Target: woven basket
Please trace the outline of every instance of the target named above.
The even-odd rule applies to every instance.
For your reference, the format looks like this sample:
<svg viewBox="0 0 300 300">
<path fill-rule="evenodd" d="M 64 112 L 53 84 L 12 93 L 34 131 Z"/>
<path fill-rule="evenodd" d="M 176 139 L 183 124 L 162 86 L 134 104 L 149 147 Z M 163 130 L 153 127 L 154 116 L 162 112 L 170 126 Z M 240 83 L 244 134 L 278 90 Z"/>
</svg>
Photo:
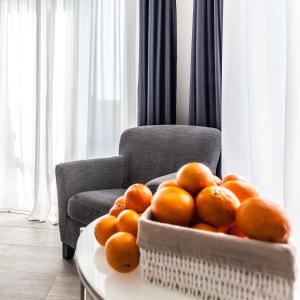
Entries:
<svg viewBox="0 0 300 300">
<path fill-rule="evenodd" d="M 219 233 L 210 233 L 153 221 L 150 207 L 143 215 L 140 220 L 138 238 L 141 256 L 140 262 L 141 276 L 145 282 L 168 288 L 199 299 L 222 300 L 293 300 L 293 288 L 295 277 L 295 272 L 294 268 L 295 262 L 294 248 L 290 245 L 276 244 L 244 239 Z"/>
</svg>

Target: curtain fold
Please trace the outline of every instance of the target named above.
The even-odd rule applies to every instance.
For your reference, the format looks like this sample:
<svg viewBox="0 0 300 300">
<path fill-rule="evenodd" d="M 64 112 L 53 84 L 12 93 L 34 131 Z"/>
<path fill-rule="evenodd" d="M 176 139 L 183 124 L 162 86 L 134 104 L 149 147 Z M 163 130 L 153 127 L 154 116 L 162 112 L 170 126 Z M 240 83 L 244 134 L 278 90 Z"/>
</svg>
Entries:
<svg viewBox="0 0 300 300">
<path fill-rule="evenodd" d="M 221 96 L 222 74 L 222 40 L 223 6 L 223 0 L 194 0 L 193 13 L 192 53 L 191 56 L 191 65 L 189 111 L 189 124 L 216 128 L 221 129 Z"/>
<path fill-rule="evenodd" d="M 299 155 L 300 149 L 300 87 L 299 83 L 300 73 L 300 2 L 296 0 L 273 0 L 271 6 L 269 0 L 225 0 L 224 5 L 223 89 L 222 126 L 222 141 L 223 173 L 237 173 L 243 175 L 259 188 L 262 195 L 276 202 L 285 208 L 291 220 L 293 229 L 292 233 L 294 238 L 300 239 L 298 188 L 300 161 Z"/>
<path fill-rule="evenodd" d="M 284 139 L 286 60 L 286 14 L 285 1 L 279 0 L 273 0 L 271 6 L 269 0 L 225 0 L 224 4 L 223 59 L 222 132 L 222 166 L 223 174 L 234 173 L 243 175 L 259 188 L 262 194 L 283 205 L 284 155 Z"/>
<path fill-rule="evenodd" d="M 35 157 L 31 154 L 35 152 L 36 135 L 35 137 L 36 115 L 31 113 L 36 110 L 36 71 L 37 63 L 36 56 L 37 52 L 36 45 L 36 0 L 20 1 L 10 0 L 12 1 L 0 1 L 0 119 L 0 208 L 5 210 L 9 209 L 14 210 L 29 211 L 31 208 L 34 191 Z"/>
<path fill-rule="evenodd" d="M 291 219 L 294 237 L 300 240 L 300 227 L 299 216 L 300 206 L 298 193 L 298 189 L 300 162 L 300 134 L 300 86 L 299 82 L 300 76 L 300 59 L 299 55 L 300 51 L 300 2 L 297 0 L 287 0 L 287 59 L 286 90 L 285 125 L 284 178 L 284 204 Z"/>
<path fill-rule="evenodd" d="M 84 16 L 79 12 L 80 0 L 64 1 L 54 0 L 56 1 L 37 1 L 36 15 L 37 21 L 37 36 L 36 40 L 37 50 L 36 110 L 31 112 L 36 115 L 36 151 L 31 154 L 35 156 L 35 164 L 33 206 L 29 215 L 29 219 L 43 221 L 47 219 L 53 223 L 57 222 L 57 203 L 55 173 L 55 165 L 60 162 L 84 158 L 86 151 L 85 146 L 81 142 L 87 129 L 87 118 L 82 109 L 82 114 L 78 113 L 85 105 L 85 99 L 78 97 L 78 92 L 81 88 L 82 75 L 88 76 L 78 66 L 79 59 L 85 59 L 79 56 L 79 38 L 78 25 Z"/>
<path fill-rule="evenodd" d="M 172 124 L 176 124 L 176 72 L 177 50 L 177 34 L 176 11 L 176 0 L 140 0 L 139 5 L 140 16 L 139 17 L 139 65 L 138 88 L 138 125 Z"/>
<path fill-rule="evenodd" d="M 136 100 L 137 96 L 136 53 L 136 0 L 101 0 L 92 0 L 91 13 L 91 28 L 93 29 L 90 34 L 89 59 L 89 92 L 88 125 L 87 156 L 91 158 L 98 157 L 108 156 L 118 152 L 118 145 L 121 133 L 129 127 L 136 126 Z"/>
<path fill-rule="evenodd" d="M 29 214 L 29 219 L 43 221 L 47 219 L 53 223 L 57 223 L 57 204 L 55 174 L 55 165 L 62 162 L 84 158 L 114 155 L 118 152 L 118 140 L 123 129 L 136 125 L 136 92 L 137 85 L 135 40 L 134 33 L 136 29 L 136 0 L 0 0 L 0 7 L 0 152 L 0 210 L 24 211 Z"/>
</svg>

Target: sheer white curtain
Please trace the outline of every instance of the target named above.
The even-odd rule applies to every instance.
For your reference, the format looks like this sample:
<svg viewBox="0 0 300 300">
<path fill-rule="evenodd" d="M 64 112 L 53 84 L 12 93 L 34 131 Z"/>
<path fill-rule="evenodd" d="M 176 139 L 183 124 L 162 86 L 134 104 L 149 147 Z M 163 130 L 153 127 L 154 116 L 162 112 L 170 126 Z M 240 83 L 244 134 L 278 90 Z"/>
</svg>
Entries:
<svg viewBox="0 0 300 300">
<path fill-rule="evenodd" d="M 32 199 L 34 194 L 35 158 L 33 154 L 36 150 L 36 135 L 35 131 L 36 121 L 36 70 L 37 66 L 36 35 L 36 6 L 35 0 L 27 1 L 18 1 L 11 0 L 7 1 L 0 1 L 0 125 L 0 194 L 0 209 L 29 210 L 32 206 Z"/>
<path fill-rule="evenodd" d="M 57 203 L 54 170 L 56 164 L 65 161 L 103 155 L 114 155 L 117 151 L 117 143 L 122 130 L 136 124 L 136 46 L 136 0 L 0 0 L 0 143 L 0 209 L 29 212 L 29 219 L 57 221 Z"/>
<path fill-rule="evenodd" d="M 246 177 L 259 188 L 262 194 L 276 202 L 286 207 L 288 212 L 295 215 L 299 212 L 298 197 L 296 189 L 298 176 L 296 173 L 300 166 L 299 159 L 300 136 L 295 133 L 300 133 L 299 84 L 299 25 L 299 5 L 296 1 L 292 1 L 294 8 L 298 7 L 289 14 L 290 9 L 286 10 L 286 1 L 278 0 L 269 1 L 265 0 L 224 0 L 223 53 L 222 140 L 223 175 L 234 172 Z M 292 217 L 295 222 L 294 228 L 299 221 Z"/>
<path fill-rule="evenodd" d="M 283 126 L 285 111 L 284 101 L 285 97 L 286 38 L 285 1 L 279 0 L 270 1 L 266 0 L 224 0 L 223 50 L 222 123 L 223 174 L 235 172 L 248 178 L 251 182 L 259 187 L 262 193 L 279 202 L 283 201 L 283 190 L 284 126 Z"/>
<path fill-rule="evenodd" d="M 110 0 L 102 1 L 92 0 L 90 27 L 92 28 L 89 45 L 90 59 L 89 79 L 90 77 L 89 88 L 88 137 L 88 157 L 93 157 L 108 156 L 112 154 L 112 149 L 117 153 L 120 134 L 125 128 L 131 127 L 136 125 L 136 84 L 137 80 L 136 71 L 136 59 L 137 15 L 136 17 L 137 4 L 136 0 Z"/>
<path fill-rule="evenodd" d="M 285 205 L 290 215 L 293 222 L 293 230 L 298 240 L 300 240 L 300 222 L 299 217 L 300 209 L 299 192 L 298 187 L 299 183 L 300 157 L 300 1 L 296 0 L 287 0 L 287 66 L 286 89 L 286 104 L 285 127 L 285 176 L 284 187 Z"/>
</svg>

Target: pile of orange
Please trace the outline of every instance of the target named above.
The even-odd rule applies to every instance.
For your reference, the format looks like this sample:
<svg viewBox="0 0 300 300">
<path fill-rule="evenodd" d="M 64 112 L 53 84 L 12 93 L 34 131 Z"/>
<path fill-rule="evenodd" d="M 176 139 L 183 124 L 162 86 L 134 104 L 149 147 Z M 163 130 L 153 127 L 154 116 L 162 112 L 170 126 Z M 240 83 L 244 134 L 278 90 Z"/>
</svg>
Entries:
<svg viewBox="0 0 300 300">
<path fill-rule="evenodd" d="M 144 212 L 146 208 L 151 206 L 152 194 L 149 188 L 142 184 L 134 184 L 128 188 L 123 196 L 117 199 L 107 215 L 100 217 L 97 222 L 94 231 L 95 237 L 99 244 L 105 247 L 105 254 L 107 261 L 112 268 L 119 272 L 125 273 L 133 270 L 139 265 L 139 250 L 136 241 L 140 214 Z"/>
<path fill-rule="evenodd" d="M 251 238 L 264 241 L 282 243 L 288 242 L 290 231 L 290 224 L 282 209 L 275 204 L 262 197 L 257 189 L 248 182 L 243 177 L 235 175 L 228 175 L 223 180 L 213 175 L 209 168 L 200 163 L 193 162 L 185 165 L 178 170 L 176 179 L 164 182 L 159 187 L 152 200 L 152 212 L 158 221 L 176 225 L 187 226 L 197 230 L 219 233 L 224 233 L 245 238 Z"/>
<path fill-rule="evenodd" d="M 116 200 L 108 215 L 100 217 L 95 227 L 95 236 L 100 245 L 105 246 L 105 254 L 108 262 L 113 269 L 120 272 L 130 272 L 138 266 L 139 260 L 139 250 L 136 243 L 139 217 L 150 205 L 155 219 L 160 222 L 183 226 L 216 234 L 228 234 L 243 238 L 251 238 L 264 241 L 280 243 L 287 243 L 290 235 L 290 224 L 282 209 L 272 202 L 262 197 L 257 189 L 244 178 L 237 175 L 228 175 L 222 180 L 213 174 L 204 164 L 193 162 L 182 166 L 177 173 L 176 179 L 166 181 L 161 184 L 153 196 L 150 190 L 144 184 L 135 184 L 129 187 L 123 196 Z"/>
</svg>

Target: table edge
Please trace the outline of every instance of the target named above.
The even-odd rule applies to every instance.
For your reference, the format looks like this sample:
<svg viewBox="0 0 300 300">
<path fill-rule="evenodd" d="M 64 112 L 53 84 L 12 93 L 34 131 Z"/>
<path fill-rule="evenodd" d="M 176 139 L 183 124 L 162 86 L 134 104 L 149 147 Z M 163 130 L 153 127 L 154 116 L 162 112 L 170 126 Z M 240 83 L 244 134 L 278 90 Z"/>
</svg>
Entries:
<svg viewBox="0 0 300 300">
<path fill-rule="evenodd" d="M 83 273 L 81 272 L 79 264 L 78 264 L 76 252 L 75 253 L 75 264 L 78 276 L 80 280 L 81 284 L 83 284 L 84 288 L 88 291 L 89 295 L 95 300 L 104 300 L 104 298 L 100 295 L 97 292 L 89 283 L 88 281 L 85 277 Z"/>
</svg>

